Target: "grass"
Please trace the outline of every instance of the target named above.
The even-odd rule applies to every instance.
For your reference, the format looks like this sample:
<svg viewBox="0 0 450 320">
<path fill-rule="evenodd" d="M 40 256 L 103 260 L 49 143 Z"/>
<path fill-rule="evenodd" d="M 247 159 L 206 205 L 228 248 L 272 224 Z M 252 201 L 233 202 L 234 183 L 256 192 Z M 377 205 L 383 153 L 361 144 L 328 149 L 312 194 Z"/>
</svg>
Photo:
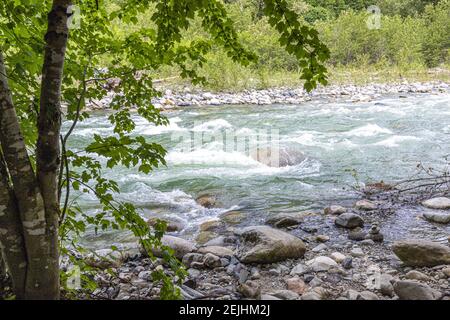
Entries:
<svg viewBox="0 0 450 320">
<path fill-rule="evenodd" d="M 263 89 L 283 87 L 294 88 L 302 87 L 303 83 L 298 72 L 288 71 L 274 71 L 249 69 L 239 66 L 234 66 L 225 70 L 219 68 L 213 71 L 211 67 L 206 74 L 208 82 L 205 86 L 194 86 L 188 81 L 176 76 L 174 70 L 168 70 L 157 75 L 158 80 L 156 86 L 163 89 L 181 90 L 186 87 L 198 90 L 206 90 L 214 92 L 237 92 L 249 89 Z M 450 66 L 443 66 L 434 69 L 420 68 L 405 70 L 395 66 L 383 67 L 370 65 L 368 66 L 353 66 L 329 67 L 329 85 L 365 85 L 373 83 L 399 83 L 404 81 L 411 82 L 426 82 L 439 81 L 450 82 Z"/>
</svg>

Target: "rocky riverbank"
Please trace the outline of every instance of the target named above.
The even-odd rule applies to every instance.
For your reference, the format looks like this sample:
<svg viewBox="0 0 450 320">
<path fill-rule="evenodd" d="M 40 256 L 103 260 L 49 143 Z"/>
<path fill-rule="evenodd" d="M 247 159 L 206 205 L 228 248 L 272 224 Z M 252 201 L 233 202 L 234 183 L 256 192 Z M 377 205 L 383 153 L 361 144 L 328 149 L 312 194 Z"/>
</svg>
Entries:
<svg viewBox="0 0 450 320">
<path fill-rule="evenodd" d="M 401 97 L 407 94 L 436 93 L 448 92 L 450 87 L 448 83 L 439 81 L 426 83 L 410 83 L 406 82 L 401 83 L 379 84 L 372 84 L 363 86 L 347 85 L 335 85 L 324 87 L 320 87 L 309 94 L 301 88 L 277 88 L 261 90 L 247 90 L 240 92 L 226 92 L 216 93 L 194 90 L 188 87 L 182 90 L 176 92 L 169 89 L 166 90 L 162 89 L 164 93 L 162 97 L 152 99 L 152 103 L 159 109 L 168 110 L 175 108 L 187 106 L 230 105 L 237 105 L 241 104 L 254 105 L 283 104 L 298 104 L 315 99 L 341 100 L 351 102 L 368 102 L 382 95 L 398 95 Z M 101 110 L 108 109 L 112 100 L 117 93 L 111 89 L 104 98 L 100 100 L 93 100 L 87 103 L 87 110 Z M 109 87 L 114 89 L 114 83 Z"/>
<path fill-rule="evenodd" d="M 236 220 L 227 218 L 240 216 L 237 212 L 225 215 L 225 219 L 200 226 L 203 232 L 218 233 L 213 237 L 199 238 L 194 242 L 177 237 L 175 223 L 168 220 L 174 233 L 164 236 L 163 243 L 175 250 L 175 254 L 187 266 L 188 276 L 180 288 L 184 299 L 323 300 L 327 299 L 350 300 L 378 300 L 382 299 L 421 300 L 450 300 L 450 249 L 448 241 L 438 242 L 425 239 L 405 239 L 392 242 L 385 240 L 382 229 L 381 203 L 364 199 L 349 207 L 333 205 L 318 213 L 278 214 L 267 219 L 265 225 L 242 227 L 235 227 Z M 88 298 L 101 299 L 158 299 L 160 287 L 151 281 L 151 272 L 158 268 L 171 275 L 161 258 L 152 260 L 135 250 L 121 253 L 105 250 L 90 262 L 97 267 L 110 267 L 109 271 L 98 274 L 95 279 L 100 287 Z M 333 232 L 319 233 L 308 225 L 307 218 L 311 215 L 319 215 L 324 219 L 333 221 L 333 228 L 338 230 L 347 238 L 343 241 L 337 241 Z M 424 201 L 421 206 L 424 210 L 424 218 L 433 223 L 425 214 L 431 210 L 440 216 L 450 216 L 450 198 L 441 197 Z M 204 205 L 213 205 L 213 201 L 201 200 Z M 297 236 L 301 230 L 307 230 L 306 236 Z"/>
</svg>

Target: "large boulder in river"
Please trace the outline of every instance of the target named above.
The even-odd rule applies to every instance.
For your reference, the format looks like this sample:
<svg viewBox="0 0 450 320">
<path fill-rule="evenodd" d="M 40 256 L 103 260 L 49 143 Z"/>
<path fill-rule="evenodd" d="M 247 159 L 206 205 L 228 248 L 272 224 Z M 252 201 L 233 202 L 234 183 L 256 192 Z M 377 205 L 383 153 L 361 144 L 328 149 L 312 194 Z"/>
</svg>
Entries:
<svg viewBox="0 0 450 320">
<path fill-rule="evenodd" d="M 397 281 L 394 285 L 394 290 L 398 297 L 402 300 L 436 300 L 441 297 L 441 293 L 438 291 L 433 289 L 426 284 L 413 280 L 403 280 Z"/>
<path fill-rule="evenodd" d="M 161 240 L 163 246 L 166 246 L 174 250 L 174 254 L 177 258 L 181 259 L 186 254 L 194 251 L 196 246 L 192 243 L 184 239 L 177 237 L 166 235 L 165 234 Z M 153 250 L 153 254 L 158 257 L 162 257 L 162 251 L 158 248 L 154 249 Z"/>
<path fill-rule="evenodd" d="M 268 218 L 266 221 L 266 223 L 278 228 L 284 228 L 292 226 L 298 225 L 303 222 L 304 214 L 300 213 L 280 213 Z"/>
<path fill-rule="evenodd" d="M 444 210 L 446 209 L 450 209 L 450 198 L 442 197 L 435 197 L 437 198 L 433 198 L 423 201 L 422 204 L 423 206 L 434 209 L 440 209 Z"/>
<path fill-rule="evenodd" d="M 434 242 L 422 240 L 403 240 L 394 242 L 392 248 L 394 252 L 406 265 L 413 266 L 418 266 L 429 267 L 446 264 L 450 264 L 450 247 Z"/>
<path fill-rule="evenodd" d="M 299 164 L 303 162 L 306 158 L 302 151 L 298 149 L 292 148 L 285 148 L 269 147 L 265 148 L 261 147 L 256 149 L 251 150 L 250 154 L 253 159 L 268 166 L 273 167 L 279 167 L 294 166 Z"/>
<path fill-rule="evenodd" d="M 240 237 L 241 243 L 238 250 L 238 258 L 244 263 L 271 263 L 281 261 L 292 258 L 302 258 L 307 248 L 301 239 L 282 231 L 266 226 L 254 226 L 236 230 L 235 233 Z"/>
<path fill-rule="evenodd" d="M 363 219 L 358 215 L 353 213 L 348 212 L 340 215 L 336 218 L 335 223 L 338 226 L 350 229 L 353 229 L 357 227 L 363 227 L 364 223 Z"/>
</svg>

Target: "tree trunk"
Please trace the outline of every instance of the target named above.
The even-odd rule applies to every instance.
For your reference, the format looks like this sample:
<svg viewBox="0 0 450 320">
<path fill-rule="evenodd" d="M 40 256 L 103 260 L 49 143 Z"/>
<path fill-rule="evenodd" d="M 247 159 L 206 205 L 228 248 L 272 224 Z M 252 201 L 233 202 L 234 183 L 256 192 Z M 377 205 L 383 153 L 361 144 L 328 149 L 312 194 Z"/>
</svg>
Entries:
<svg viewBox="0 0 450 320">
<path fill-rule="evenodd" d="M 16 297 L 27 299 L 58 299 L 60 294 L 58 225 L 60 209 L 57 193 L 58 187 L 58 173 L 60 157 L 60 149 L 59 140 L 61 121 L 60 99 L 64 60 L 68 37 L 67 12 L 72 0 L 54 0 L 52 8 L 48 16 L 48 28 L 45 38 L 46 43 L 42 76 L 39 119 L 38 118 L 37 167 L 37 174 L 34 173 L 24 141 L 10 91 L 2 54 L 0 50 L 0 139 L 2 158 L 0 162 L 0 243 L 5 249 L 3 251 L 10 275 L 13 280 Z"/>
</svg>

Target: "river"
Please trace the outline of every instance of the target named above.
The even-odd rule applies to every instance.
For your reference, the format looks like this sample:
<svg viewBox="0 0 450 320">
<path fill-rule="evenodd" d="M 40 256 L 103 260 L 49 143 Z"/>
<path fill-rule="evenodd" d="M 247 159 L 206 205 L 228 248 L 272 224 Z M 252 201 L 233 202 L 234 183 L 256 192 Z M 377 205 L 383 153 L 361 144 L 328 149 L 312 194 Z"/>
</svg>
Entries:
<svg viewBox="0 0 450 320">
<path fill-rule="evenodd" d="M 366 102 L 329 101 L 318 99 L 298 105 L 255 105 L 184 107 L 166 114 L 171 123 L 167 126 L 157 127 L 150 125 L 140 117 L 132 116 L 136 123 L 135 133 L 144 136 L 150 141 L 162 144 L 167 150 L 167 167 L 161 167 L 146 175 L 133 169 L 119 168 L 104 171 L 105 177 L 116 180 L 122 189 L 119 198 L 136 204 L 144 218 L 156 215 L 172 215 L 183 219 L 188 225 L 179 235 L 189 238 L 196 235 L 199 224 L 232 209 L 246 213 L 242 225 L 263 223 L 267 216 L 281 212 L 320 211 L 327 205 L 338 203 L 350 206 L 359 196 L 350 188 L 360 181 L 393 181 L 407 178 L 414 173 L 419 162 L 436 167 L 445 165 L 444 157 L 450 153 L 450 93 L 437 94 L 414 94 L 401 98 L 397 95 L 388 95 Z M 282 167 L 269 166 L 256 160 L 247 153 L 227 147 L 220 140 L 198 143 L 189 151 L 179 143 L 180 138 L 202 133 L 209 137 L 219 137 L 228 132 L 251 137 L 269 134 L 282 151 L 282 157 L 288 156 L 292 163 Z M 412 235 L 417 228 L 439 240 L 450 231 L 449 227 L 432 225 L 418 218 L 413 208 L 385 219 L 382 227 L 388 239 Z M 79 124 L 69 141 L 71 149 L 79 150 L 90 142 L 94 134 L 105 136 L 114 134 L 106 114 L 98 112 Z M 106 232 L 98 234 L 88 231 L 85 242 L 98 247 L 129 241 L 128 235 L 120 232 Z M 215 195 L 218 201 L 217 208 L 208 209 L 196 204 L 195 197 L 205 193 Z M 76 200 L 82 209 L 92 214 L 99 210 L 94 197 L 83 195 Z M 311 219 L 313 225 L 328 225 L 321 217 Z M 67 130 L 70 123 L 64 123 L 63 129 Z"/>
</svg>

